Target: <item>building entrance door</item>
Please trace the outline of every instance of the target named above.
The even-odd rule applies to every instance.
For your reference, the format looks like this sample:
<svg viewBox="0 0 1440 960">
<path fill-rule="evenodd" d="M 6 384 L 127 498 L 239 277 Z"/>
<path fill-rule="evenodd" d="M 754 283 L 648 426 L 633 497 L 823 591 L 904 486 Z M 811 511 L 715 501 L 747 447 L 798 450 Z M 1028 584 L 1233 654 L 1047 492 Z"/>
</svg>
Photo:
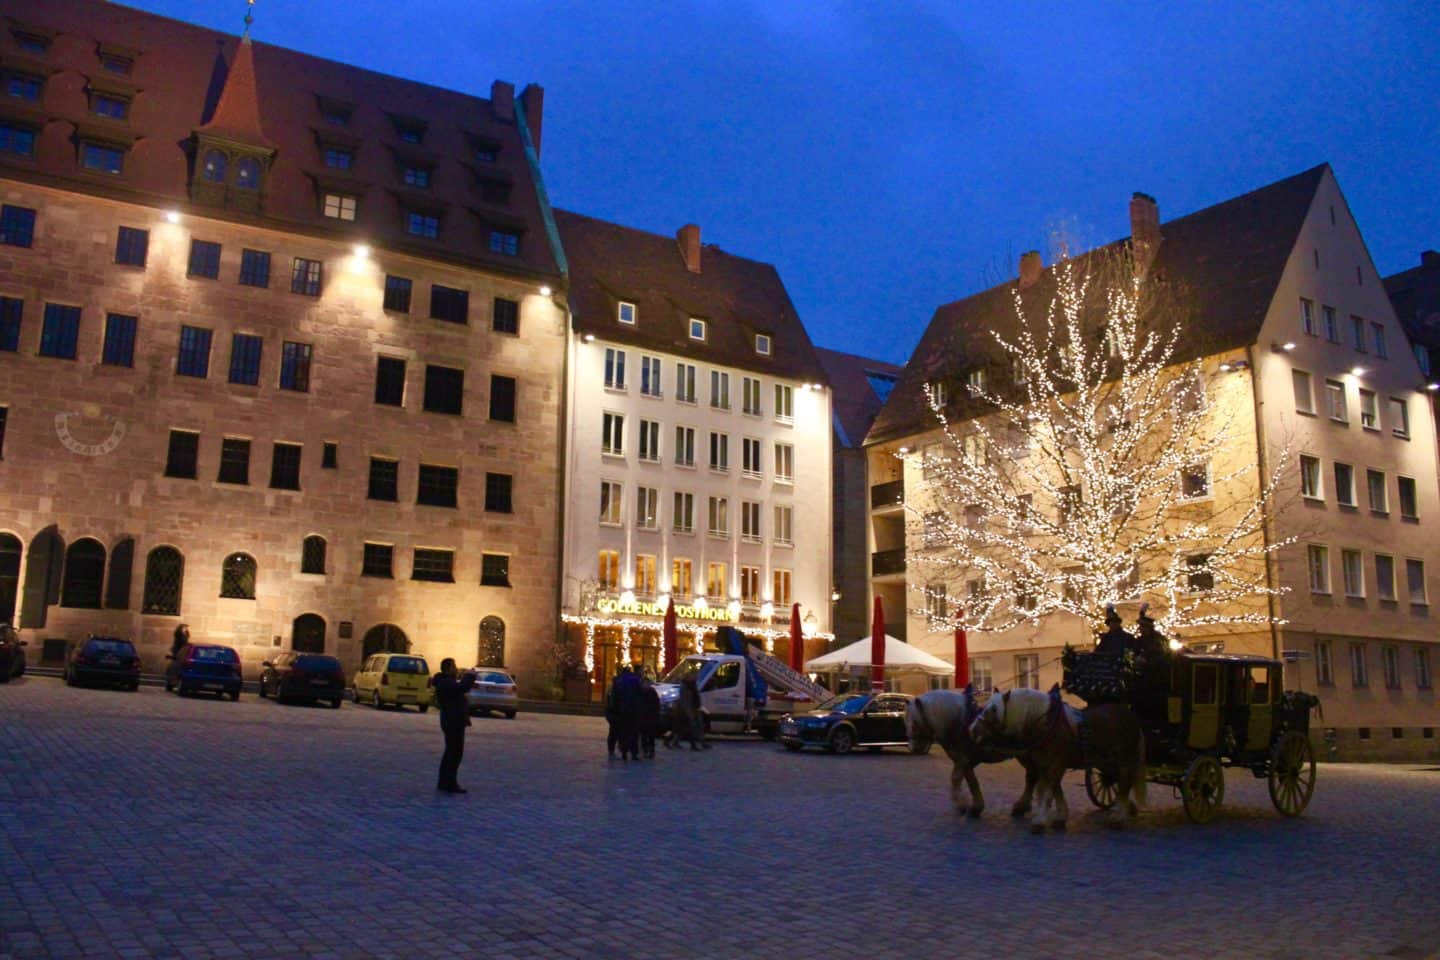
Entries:
<svg viewBox="0 0 1440 960">
<path fill-rule="evenodd" d="M 378 624 L 365 633 L 362 643 L 362 660 L 380 652 L 409 653 L 411 644 L 404 632 L 394 624 Z"/>
</svg>

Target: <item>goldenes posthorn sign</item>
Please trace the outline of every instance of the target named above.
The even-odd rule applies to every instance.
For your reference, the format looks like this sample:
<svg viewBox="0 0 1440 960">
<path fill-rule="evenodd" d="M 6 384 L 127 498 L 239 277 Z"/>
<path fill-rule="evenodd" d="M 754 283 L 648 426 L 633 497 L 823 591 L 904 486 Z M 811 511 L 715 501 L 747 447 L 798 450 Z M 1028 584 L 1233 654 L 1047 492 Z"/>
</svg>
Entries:
<svg viewBox="0 0 1440 960">
<path fill-rule="evenodd" d="M 663 617 L 666 611 L 665 607 L 654 603 L 637 602 L 626 603 L 612 599 L 602 599 L 597 604 L 599 612 L 606 614 L 623 614 Z M 726 607 L 711 608 L 676 605 L 676 616 L 683 619 L 728 622 L 737 619 Z"/>
</svg>

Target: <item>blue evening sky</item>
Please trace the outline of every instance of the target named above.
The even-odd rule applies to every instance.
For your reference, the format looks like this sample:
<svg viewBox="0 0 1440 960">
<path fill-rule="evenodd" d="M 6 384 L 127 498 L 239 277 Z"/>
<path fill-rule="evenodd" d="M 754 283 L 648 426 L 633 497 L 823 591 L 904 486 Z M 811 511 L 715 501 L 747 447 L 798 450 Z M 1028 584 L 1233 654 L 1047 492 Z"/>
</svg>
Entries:
<svg viewBox="0 0 1440 960">
<path fill-rule="evenodd" d="M 255 39 L 483 96 L 495 77 L 545 87 L 543 169 L 555 205 L 664 234 L 696 221 L 706 242 L 777 266 L 816 344 L 899 362 L 908 358 L 936 306 L 1013 276 L 1019 252 L 1041 248 L 1057 228 L 1087 247 L 1129 234 L 1128 199 L 1135 189 L 1157 197 L 1163 221 L 1330 161 L 1383 275 L 1417 265 L 1421 249 L 1440 247 L 1440 8 L 1435 2 L 1079 2 L 732 0 L 479 0 L 257 0 Z M 237 33 L 245 10 L 242 0 L 128 0 L 134 6 Z"/>
</svg>

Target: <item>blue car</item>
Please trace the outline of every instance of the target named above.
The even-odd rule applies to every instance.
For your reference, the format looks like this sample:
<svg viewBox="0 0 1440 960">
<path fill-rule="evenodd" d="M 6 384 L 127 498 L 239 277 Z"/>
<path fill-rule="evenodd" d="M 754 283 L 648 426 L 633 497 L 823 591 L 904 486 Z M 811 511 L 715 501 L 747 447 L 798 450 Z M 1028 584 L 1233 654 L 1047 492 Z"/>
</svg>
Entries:
<svg viewBox="0 0 1440 960">
<path fill-rule="evenodd" d="M 237 652 L 231 647 L 212 644 L 186 644 L 177 654 L 167 655 L 168 664 L 165 675 L 165 690 L 173 690 L 183 697 L 198 692 L 208 692 L 230 697 L 232 701 L 238 701 L 243 680 L 241 662 Z"/>
</svg>

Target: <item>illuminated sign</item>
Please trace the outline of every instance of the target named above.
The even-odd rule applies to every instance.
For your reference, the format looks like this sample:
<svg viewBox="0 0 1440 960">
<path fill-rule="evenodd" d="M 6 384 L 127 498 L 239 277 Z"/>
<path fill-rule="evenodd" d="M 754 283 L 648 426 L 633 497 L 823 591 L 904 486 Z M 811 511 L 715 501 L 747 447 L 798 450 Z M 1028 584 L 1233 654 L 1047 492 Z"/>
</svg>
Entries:
<svg viewBox="0 0 1440 960">
<path fill-rule="evenodd" d="M 603 614 L 618 614 L 643 615 L 663 618 L 667 608 L 655 603 L 636 602 L 626 603 L 609 598 L 599 600 L 597 604 L 598 611 Z M 727 608 L 704 608 L 677 605 L 675 609 L 678 618 L 693 620 L 704 620 L 722 622 L 730 622 L 736 619 Z"/>
</svg>

